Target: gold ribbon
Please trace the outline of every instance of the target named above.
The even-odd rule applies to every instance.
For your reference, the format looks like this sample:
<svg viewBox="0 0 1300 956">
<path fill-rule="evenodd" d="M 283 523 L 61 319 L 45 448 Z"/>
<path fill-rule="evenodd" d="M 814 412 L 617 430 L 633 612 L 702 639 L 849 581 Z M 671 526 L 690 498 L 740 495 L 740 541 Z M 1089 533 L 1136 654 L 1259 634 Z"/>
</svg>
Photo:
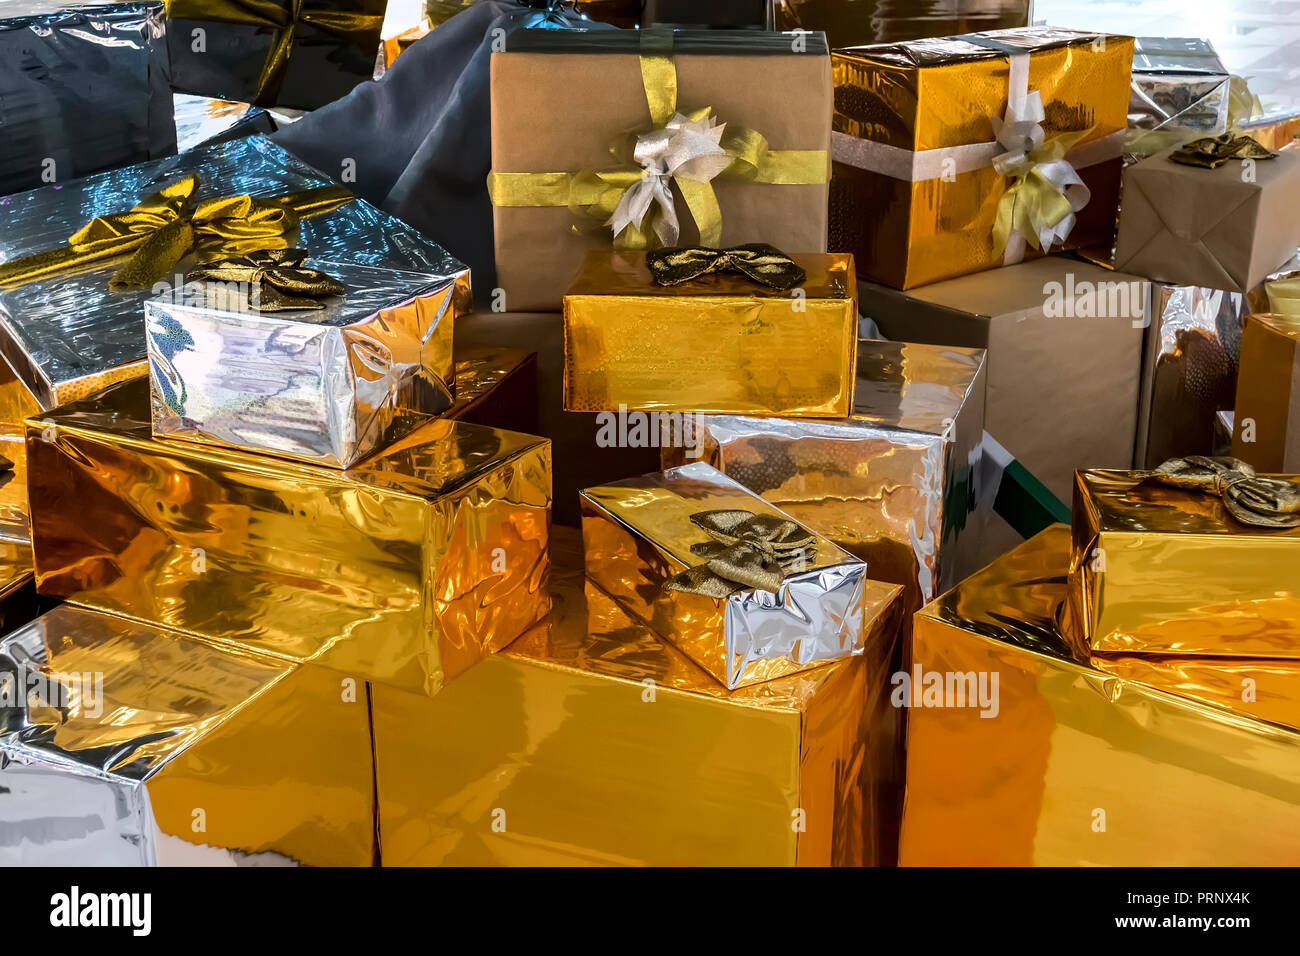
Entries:
<svg viewBox="0 0 1300 956">
<path fill-rule="evenodd" d="M 341 186 L 324 186 L 267 198 L 240 195 L 193 201 L 200 184 L 197 174 L 190 174 L 149 195 L 130 210 L 96 217 L 74 233 L 63 247 L 0 264 L 0 287 L 29 282 L 97 262 L 131 255 L 109 282 L 110 290 L 150 287 L 193 249 L 203 258 L 245 254 L 254 250 L 288 247 L 286 236 L 295 230 L 300 220 L 332 211 L 351 201 L 353 195 Z"/>
<path fill-rule="evenodd" d="M 1271 528 L 1290 528 L 1300 526 L 1300 480 L 1259 477 L 1250 465 L 1232 457 L 1187 456 L 1168 460 L 1144 477 L 1143 482 L 1156 483 L 1219 496 L 1232 516 L 1243 524 Z"/>
<path fill-rule="evenodd" d="M 343 43 L 362 50 L 379 48 L 384 16 L 383 10 L 373 14 L 333 9 L 305 7 L 304 0 L 166 0 L 167 19 L 215 22 L 269 29 L 274 35 L 271 49 L 263 63 L 252 102 L 260 106 L 274 106 L 287 72 L 297 26 L 307 24 Z"/>
<path fill-rule="evenodd" d="M 1212 169 L 1217 168 L 1234 159 L 1262 160 L 1275 158 L 1276 154 L 1248 136 L 1226 133 L 1216 137 L 1204 137 L 1184 144 L 1168 155 L 1168 159 L 1181 164 Z"/>
<path fill-rule="evenodd" d="M 304 249 L 275 249 L 259 251 L 214 262 L 188 273 L 185 282 L 237 283 L 257 288 L 257 297 L 254 307 L 261 312 L 270 312 L 324 309 L 324 304 L 317 299 L 344 294 L 347 288 L 339 281 L 320 271 L 302 266 L 308 255 Z"/>
<path fill-rule="evenodd" d="M 1300 277 L 1293 276 L 1266 282 L 1265 286 L 1269 307 L 1271 313 L 1295 319 L 1300 319 Z"/>
<path fill-rule="evenodd" d="M 792 520 L 736 509 L 699 512 L 691 515 L 690 520 L 714 540 L 691 545 L 691 553 L 706 559 L 705 564 L 690 568 L 668 579 L 664 585 L 665 589 L 717 598 L 726 598 L 737 590 L 752 588 L 777 593 L 787 574 L 804 569 L 816 556 L 815 536 Z"/>
<path fill-rule="evenodd" d="M 766 287 L 782 291 L 795 287 L 806 279 L 806 272 L 785 254 L 771 245 L 760 243 L 752 243 L 724 249 L 714 249 L 698 247 L 679 247 L 646 252 L 646 264 L 655 281 L 662 286 L 676 286 L 710 273 L 725 271 L 737 272 Z"/>
</svg>

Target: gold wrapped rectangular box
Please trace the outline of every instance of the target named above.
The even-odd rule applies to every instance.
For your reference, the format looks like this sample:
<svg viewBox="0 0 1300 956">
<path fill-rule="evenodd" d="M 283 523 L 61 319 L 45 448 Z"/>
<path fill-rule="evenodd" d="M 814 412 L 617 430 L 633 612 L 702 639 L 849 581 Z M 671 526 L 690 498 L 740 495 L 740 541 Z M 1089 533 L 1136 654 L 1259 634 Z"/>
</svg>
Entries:
<svg viewBox="0 0 1300 956">
<path fill-rule="evenodd" d="M 312 660 L 356 676 L 429 694 L 544 616 L 550 500 L 550 445 L 545 439 L 447 420 L 435 420 L 355 468 L 343 471 L 187 442 L 160 442 L 149 433 L 148 382 L 137 378 L 28 422 L 29 481 L 37 587 L 41 593 L 292 660 Z"/>
<path fill-rule="evenodd" d="M 808 532 L 782 512 L 707 464 L 695 463 L 582 491 L 580 500 L 587 577 L 730 689 L 794 673 L 830 660 L 861 654 L 869 623 L 889 611 L 901 588 L 866 581 L 867 567 L 821 535 Z M 749 583 L 758 551 L 778 546 L 786 531 L 806 536 L 790 566 L 782 565 L 775 591 Z M 748 517 L 729 531 L 709 532 L 710 519 L 718 515 Z M 666 586 L 670 580 L 688 571 L 711 581 L 692 580 L 690 590 Z M 731 547 L 721 555 L 710 553 L 723 543 Z M 778 531 L 770 526 L 781 521 L 789 527 Z M 717 582 L 721 592 L 699 585 Z"/>
<path fill-rule="evenodd" d="M 62 605 L 0 641 L 0 820 L 0 866 L 274 865 L 371 866 L 376 855 L 371 738 L 365 686 L 353 678 L 310 664 L 297 664 L 233 647 L 222 647 L 116 616 Z"/>
<path fill-rule="evenodd" d="M 851 409 L 857 325 L 856 283 L 852 256 L 838 254 L 795 254 L 790 256 L 808 275 L 796 289 L 779 293 L 741 275 L 713 273 L 670 288 L 654 282 L 642 252 L 590 253 L 564 300 L 565 363 L 564 368 L 565 410 L 573 412 L 626 411 L 696 412 L 843 418 Z"/>
<path fill-rule="evenodd" d="M 1300 315 L 1260 314 L 1247 317 L 1240 342 L 1240 370 L 1237 381 L 1232 447 L 1233 456 L 1248 463 L 1261 473 L 1300 474 Z"/>
<path fill-rule="evenodd" d="M 1070 599 L 1081 636 L 1093 652 L 1281 658 L 1300 658 L 1300 528 L 1258 529 L 1236 521 L 1218 496 L 1142 482 L 1142 473 L 1090 469 L 1077 472 L 1073 508 L 1073 554 L 1070 566 Z"/>
<path fill-rule="evenodd" d="M 895 681 L 895 701 L 907 704 L 907 783 L 900 852 L 901 865 L 1110 865 L 1121 866 L 1290 865 L 1300 858 L 1300 718 L 1295 693 L 1300 666 L 1294 661 L 1242 661 L 1178 656 L 1080 660 L 1065 606 L 1070 544 L 1069 528 L 1056 524 L 930 604 L 915 617 L 909 682 Z M 962 690 L 981 683 L 994 691 L 983 706 Z"/>
</svg>

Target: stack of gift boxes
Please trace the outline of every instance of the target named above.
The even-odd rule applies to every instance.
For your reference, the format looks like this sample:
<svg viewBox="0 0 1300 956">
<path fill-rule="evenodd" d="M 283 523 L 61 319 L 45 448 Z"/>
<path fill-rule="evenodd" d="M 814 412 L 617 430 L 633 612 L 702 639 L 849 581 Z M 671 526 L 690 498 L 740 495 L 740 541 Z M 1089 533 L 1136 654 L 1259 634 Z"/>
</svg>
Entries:
<svg viewBox="0 0 1300 956">
<path fill-rule="evenodd" d="M 472 313 L 468 271 L 452 255 L 257 135 L 10 196 L 0 258 L 0 453 L 13 464 L 1 493 L 0 742 L 0 859 L 19 862 L 395 864 L 1280 863 L 1299 850 L 1297 658 L 1300 480 L 1272 476 L 1300 471 L 1297 252 L 1300 157 L 1241 136 L 1241 92 L 1201 44 L 1037 27 L 830 50 L 820 32 L 517 29 L 491 58 L 491 175 L 498 300 L 515 314 Z M 173 58 L 174 85 L 252 102 L 309 105 L 355 84 L 360 60 L 315 89 L 307 14 L 241 72 L 247 57 Z M 991 459 L 1013 466 L 1044 514 L 1072 518 L 1013 548 Z M 251 49 L 268 31 L 241 21 L 219 24 L 217 50 Z M 640 443 L 659 465 L 632 469 L 606 446 Z M 207 21 L 170 3 L 169 43 Z M 1235 403 L 1226 435 L 1240 461 L 1205 457 Z M 577 90 L 600 88 L 582 109 L 556 109 Z M 76 815 L 95 822 L 74 831 L 49 821 Z M 356 10 L 358 38 L 382 10 Z"/>
</svg>

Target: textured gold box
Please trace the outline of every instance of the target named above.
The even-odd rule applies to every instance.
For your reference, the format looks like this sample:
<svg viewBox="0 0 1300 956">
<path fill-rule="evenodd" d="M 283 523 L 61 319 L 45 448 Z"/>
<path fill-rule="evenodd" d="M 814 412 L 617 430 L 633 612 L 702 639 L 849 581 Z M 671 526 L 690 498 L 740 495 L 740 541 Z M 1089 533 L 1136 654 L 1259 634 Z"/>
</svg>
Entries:
<svg viewBox="0 0 1300 956">
<path fill-rule="evenodd" d="M 148 381 L 137 379 L 111 387 L 28 424 L 29 481 L 37 586 L 41 593 L 294 660 L 314 660 L 353 675 L 429 693 L 544 616 L 550 498 L 550 446 L 545 439 L 451 421 L 432 421 L 370 460 L 344 472 L 227 449 L 155 440 L 149 430 Z"/>
<path fill-rule="evenodd" d="M 740 275 L 713 273 L 671 288 L 656 284 L 646 266 L 644 252 L 590 253 L 564 300 L 565 360 L 564 372 L 565 410 L 576 412 L 635 410 L 777 415 L 797 417 L 844 417 L 851 409 L 857 327 L 856 286 L 853 257 L 840 254 L 790 255 L 808 276 L 795 290 L 778 293 Z"/>
<path fill-rule="evenodd" d="M 1263 473 L 1300 473 L 1300 316 L 1265 314 L 1248 316 L 1242 332 L 1233 429 L 1233 455 Z"/>
<path fill-rule="evenodd" d="M 929 605 L 915 619 L 910 676 L 939 674 L 943 692 L 911 706 L 907 718 L 907 783 L 900 852 L 901 865 L 1291 865 L 1300 857 L 1300 712 L 1296 708 L 1297 662 L 1237 661 L 1177 657 L 1083 661 L 1074 656 L 1065 604 L 1070 546 L 1069 528 L 1055 524 Z M 947 695 L 952 678 L 997 675 L 997 709 L 991 718 Z M 1246 695 L 1245 677 L 1257 681 L 1258 695 Z"/>
<path fill-rule="evenodd" d="M 559 540 L 569 529 L 557 529 L 554 609 L 547 621 L 481 663 L 432 700 L 381 686 L 373 688 L 376 760 L 384 865 L 848 865 L 889 863 L 894 857 L 900 780 L 899 711 L 888 706 L 886 683 L 898 628 L 886 628 L 869 641 L 864 655 L 730 692 L 582 577 L 579 543 Z"/>
<path fill-rule="evenodd" d="M 315 665 L 296 664 L 232 647 L 221 647 L 112 615 L 62 605 L 0 641 L 0 695 L 7 694 L 0 735 L 0 864 L 86 866 L 191 865 L 372 865 L 376 852 L 371 742 L 365 685 Z"/>
<path fill-rule="evenodd" d="M 1070 565 L 1070 602 L 1082 638 L 1094 652 L 1281 658 L 1300 658 L 1300 528 L 1272 529 L 1253 527 L 1237 522 L 1217 496 L 1158 485 L 1140 484 L 1142 475 L 1123 471 L 1081 470 L 1077 473 L 1073 509 L 1073 554 Z"/>
</svg>

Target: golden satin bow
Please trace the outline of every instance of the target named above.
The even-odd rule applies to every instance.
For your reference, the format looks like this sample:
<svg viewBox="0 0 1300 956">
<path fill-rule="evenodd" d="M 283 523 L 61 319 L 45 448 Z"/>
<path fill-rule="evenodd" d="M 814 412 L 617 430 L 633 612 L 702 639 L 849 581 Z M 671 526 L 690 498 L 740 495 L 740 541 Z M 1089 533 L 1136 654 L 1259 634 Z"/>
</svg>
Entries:
<svg viewBox="0 0 1300 956">
<path fill-rule="evenodd" d="M 1261 160 L 1274 158 L 1277 154 L 1261 145 L 1251 137 L 1226 133 L 1216 137 L 1204 137 L 1184 144 L 1169 154 L 1168 159 L 1181 164 L 1212 169 L 1217 168 L 1234 159 L 1244 159 Z"/>
<path fill-rule="evenodd" d="M 259 251 L 211 263 L 188 273 L 185 282 L 234 283 L 251 286 L 256 290 L 255 309 L 261 312 L 270 312 L 324 309 L 318 298 L 345 294 L 346 288 L 342 283 L 320 271 L 302 266 L 308 254 L 304 249 L 280 249 Z"/>
<path fill-rule="evenodd" d="M 691 515 L 690 520 L 715 540 L 691 545 L 691 553 L 706 558 L 706 563 L 686 570 L 668 579 L 663 586 L 667 589 L 722 599 L 743 588 L 753 588 L 777 593 L 787 574 L 803 570 L 816 557 L 815 536 L 792 520 L 736 509 L 700 512 Z"/>
<path fill-rule="evenodd" d="M 1252 466 L 1232 457 L 1187 456 L 1168 460 L 1143 478 L 1143 482 L 1156 483 L 1220 496 L 1232 517 L 1244 524 L 1270 528 L 1288 528 L 1300 526 L 1300 479 L 1290 480 L 1257 476 Z"/>
<path fill-rule="evenodd" d="M 286 236 L 294 231 L 301 219 L 330 212 L 353 200 L 353 195 L 341 186 L 324 186 L 268 198 L 245 195 L 212 198 L 193 203 L 200 184 L 198 175 L 190 174 L 147 196 L 129 211 L 98 216 L 73 234 L 63 247 L 0 264 L 0 287 L 29 282 L 96 262 L 132 256 L 109 281 L 109 289 L 148 288 L 194 249 L 204 258 L 289 246 Z"/>
<path fill-rule="evenodd" d="M 204 21 L 270 29 L 274 35 L 272 45 L 263 63 L 252 102 L 260 106 L 274 106 L 287 71 L 298 24 L 305 24 L 360 51 L 378 51 L 384 17 L 384 3 L 373 3 L 379 8 L 373 13 L 306 7 L 303 0 L 166 0 L 167 20 Z"/>
<path fill-rule="evenodd" d="M 676 286 L 710 273 L 725 271 L 737 272 L 762 285 L 780 291 L 791 289 L 805 280 L 806 272 L 781 251 L 768 244 L 752 243 L 724 249 L 714 249 L 698 247 L 679 247 L 646 252 L 646 264 L 655 281 L 661 286 Z"/>
</svg>

